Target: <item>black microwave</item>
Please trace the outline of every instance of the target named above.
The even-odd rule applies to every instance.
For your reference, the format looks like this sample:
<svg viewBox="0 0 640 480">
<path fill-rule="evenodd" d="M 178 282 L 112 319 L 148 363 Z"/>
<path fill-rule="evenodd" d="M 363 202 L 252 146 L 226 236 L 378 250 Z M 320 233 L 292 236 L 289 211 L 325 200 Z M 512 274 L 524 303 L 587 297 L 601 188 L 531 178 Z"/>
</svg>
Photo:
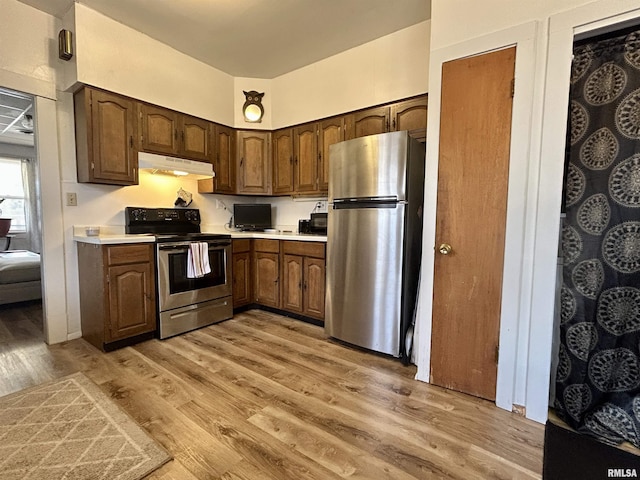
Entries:
<svg viewBox="0 0 640 480">
<path fill-rule="evenodd" d="M 299 220 L 299 233 L 307 234 L 326 235 L 327 233 L 327 213 L 311 213 L 311 220 Z"/>
</svg>

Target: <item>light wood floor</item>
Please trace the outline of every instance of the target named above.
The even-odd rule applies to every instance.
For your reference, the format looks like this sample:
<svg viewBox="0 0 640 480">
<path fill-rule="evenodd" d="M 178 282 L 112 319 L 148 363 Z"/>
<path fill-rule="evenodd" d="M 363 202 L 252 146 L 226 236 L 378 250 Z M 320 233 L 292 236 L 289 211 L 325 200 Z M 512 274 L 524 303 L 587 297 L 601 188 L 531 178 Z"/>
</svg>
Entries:
<svg viewBox="0 0 640 480">
<path fill-rule="evenodd" d="M 227 480 L 434 479 L 528 479 L 541 477 L 543 426 L 495 407 L 492 403 L 413 380 L 416 367 L 403 367 L 398 361 L 353 349 L 326 339 L 321 328 L 262 311 L 252 311 L 235 316 L 232 320 L 166 340 L 153 340 L 104 355 L 81 339 L 48 347 L 38 338 L 41 313 L 37 305 L 20 309 L 0 308 L 0 395 L 82 370 L 175 457 L 148 478 L 159 480 L 223 479 Z"/>
</svg>

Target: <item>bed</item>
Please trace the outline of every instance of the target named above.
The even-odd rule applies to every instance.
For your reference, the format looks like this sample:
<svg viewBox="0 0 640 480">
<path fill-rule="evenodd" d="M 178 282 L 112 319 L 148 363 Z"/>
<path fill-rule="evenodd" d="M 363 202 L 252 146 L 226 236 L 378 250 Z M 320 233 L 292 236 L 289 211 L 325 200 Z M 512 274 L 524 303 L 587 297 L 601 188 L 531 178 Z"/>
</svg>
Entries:
<svg viewBox="0 0 640 480">
<path fill-rule="evenodd" d="M 40 258 L 39 254 L 25 250 L 9 250 L 0 252 L 0 305 L 38 299 L 42 297 Z"/>
</svg>

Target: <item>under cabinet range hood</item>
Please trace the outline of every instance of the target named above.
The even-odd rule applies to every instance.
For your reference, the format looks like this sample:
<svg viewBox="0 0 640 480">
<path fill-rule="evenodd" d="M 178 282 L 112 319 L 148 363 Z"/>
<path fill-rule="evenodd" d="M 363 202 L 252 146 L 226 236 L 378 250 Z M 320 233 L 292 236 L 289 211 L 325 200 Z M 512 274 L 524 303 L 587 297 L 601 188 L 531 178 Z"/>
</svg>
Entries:
<svg viewBox="0 0 640 480">
<path fill-rule="evenodd" d="M 152 172 L 177 176 L 191 176 L 192 178 L 203 179 L 215 177 L 212 164 L 204 162 L 143 152 L 138 152 L 138 169 Z"/>
</svg>

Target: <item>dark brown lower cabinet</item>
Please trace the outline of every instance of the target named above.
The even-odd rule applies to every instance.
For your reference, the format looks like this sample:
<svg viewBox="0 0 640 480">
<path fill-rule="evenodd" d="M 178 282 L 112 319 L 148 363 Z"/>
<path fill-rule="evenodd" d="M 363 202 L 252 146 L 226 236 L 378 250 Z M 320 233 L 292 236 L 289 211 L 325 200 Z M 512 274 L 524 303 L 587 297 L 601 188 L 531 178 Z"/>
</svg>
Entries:
<svg viewBox="0 0 640 480">
<path fill-rule="evenodd" d="M 255 303 L 275 308 L 280 308 L 280 241 L 268 239 L 253 239 L 254 275 L 253 291 Z"/>
<path fill-rule="evenodd" d="M 320 320 L 324 320 L 325 282 L 325 243 L 316 242 L 282 241 L 282 273 L 283 281 L 282 306 L 283 310 Z"/>
<path fill-rule="evenodd" d="M 83 243 L 78 243 L 78 253 L 81 321 L 83 338 L 101 350 L 110 350 L 126 344 L 151 337 L 156 329 L 156 298 L 154 272 L 154 255 L 153 244 L 132 244 L 102 245 Z"/>
<path fill-rule="evenodd" d="M 265 306 L 320 321 L 324 321 L 325 287 L 325 244 L 321 242 L 297 241 L 283 241 L 267 239 L 234 239 L 233 247 L 234 309 L 248 305 Z"/>
<path fill-rule="evenodd" d="M 251 303 L 252 299 L 251 292 L 252 292 L 251 259 L 251 240 L 247 239 L 237 239 L 232 241 L 232 265 L 233 287 L 232 291 L 233 297 L 233 304 L 234 308 L 242 307 Z"/>
</svg>

